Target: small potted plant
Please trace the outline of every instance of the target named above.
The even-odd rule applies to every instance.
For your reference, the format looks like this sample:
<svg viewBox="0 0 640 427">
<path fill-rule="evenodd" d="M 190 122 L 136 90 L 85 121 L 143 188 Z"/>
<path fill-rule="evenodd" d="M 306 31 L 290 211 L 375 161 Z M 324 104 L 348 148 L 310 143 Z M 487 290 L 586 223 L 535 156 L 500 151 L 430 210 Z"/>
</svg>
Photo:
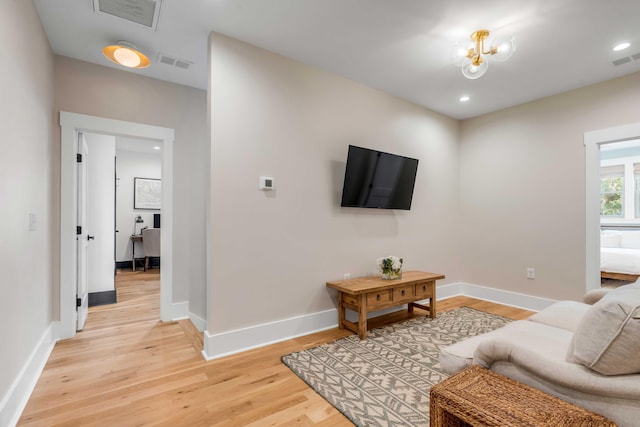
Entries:
<svg viewBox="0 0 640 427">
<path fill-rule="evenodd" d="M 395 256 L 388 256 L 377 259 L 378 268 L 382 275 L 382 279 L 388 280 L 399 279 L 402 277 L 402 269 L 403 259 Z"/>
</svg>

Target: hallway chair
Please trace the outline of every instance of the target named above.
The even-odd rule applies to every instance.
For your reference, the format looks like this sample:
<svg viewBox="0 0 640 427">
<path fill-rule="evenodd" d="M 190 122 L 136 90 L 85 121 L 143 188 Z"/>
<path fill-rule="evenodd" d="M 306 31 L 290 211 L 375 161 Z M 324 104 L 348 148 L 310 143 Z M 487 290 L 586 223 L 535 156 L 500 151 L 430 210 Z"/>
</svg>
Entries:
<svg viewBox="0 0 640 427">
<path fill-rule="evenodd" d="M 142 231 L 142 239 L 145 257 L 144 268 L 145 272 L 149 267 L 149 258 L 160 258 L 161 250 L 161 234 L 160 236 L 161 229 L 157 228 L 150 228 Z"/>
</svg>

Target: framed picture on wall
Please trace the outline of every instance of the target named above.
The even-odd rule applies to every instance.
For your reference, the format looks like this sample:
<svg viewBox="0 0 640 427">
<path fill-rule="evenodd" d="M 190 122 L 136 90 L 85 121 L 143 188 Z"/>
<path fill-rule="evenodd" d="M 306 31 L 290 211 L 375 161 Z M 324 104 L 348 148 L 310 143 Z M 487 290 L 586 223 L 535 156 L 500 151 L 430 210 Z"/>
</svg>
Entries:
<svg viewBox="0 0 640 427">
<path fill-rule="evenodd" d="M 161 179 L 155 179 L 135 177 L 134 180 L 134 209 L 153 210 L 161 210 Z"/>
</svg>

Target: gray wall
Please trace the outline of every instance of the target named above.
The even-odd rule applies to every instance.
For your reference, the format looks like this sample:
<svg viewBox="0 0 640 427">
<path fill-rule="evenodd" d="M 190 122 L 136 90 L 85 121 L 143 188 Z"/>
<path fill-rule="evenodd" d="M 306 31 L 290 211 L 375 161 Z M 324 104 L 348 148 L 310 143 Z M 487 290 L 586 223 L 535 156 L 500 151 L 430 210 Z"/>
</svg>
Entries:
<svg viewBox="0 0 640 427">
<path fill-rule="evenodd" d="M 640 96 L 640 73 L 638 73 L 462 122 L 460 157 L 460 203 L 461 223 L 460 246 L 466 282 L 555 299 L 580 299 L 585 291 L 585 151 L 583 140 L 584 132 L 639 122 Z M 527 267 L 536 268 L 536 280 L 526 280 L 525 273 Z"/>
<path fill-rule="evenodd" d="M 205 201 L 203 196 L 207 193 L 208 158 L 206 114 L 206 92 L 188 87 L 165 82 L 56 55 L 55 62 L 55 112 L 65 111 L 171 128 L 175 128 L 174 157 L 174 224 L 173 249 L 174 259 L 173 282 L 173 303 L 189 301 L 189 312 L 206 319 L 205 293 Z M 56 148 L 60 139 L 58 121 L 53 130 Z M 59 148 L 54 152 L 54 164 L 59 163 Z M 53 175 L 53 182 L 59 182 L 59 169 Z M 59 263 L 57 255 L 53 263 Z M 59 293 L 56 287 L 54 294 Z"/>
<path fill-rule="evenodd" d="M 212 225 L 210 266 L 212 279 L 208 331 L 218 333 L 334 308 L 336 295 L 325 288 L 325 281 L 342 279 L 344 272 L 355 276 L 375 273 L 377 257 L 395 255 L 405 258 L 405 268 L 446 273 L 445 283 L 461 280 L 458 252 L 458 122 L 365 86 L 221 35 L 211 34 L 211 221 Z M 412 208 L 408 211 L 340 208 L 340 200 L 348 144 L 360 145 L 420 159 Z M 274 176 L 276 185 L 275 192 L 267 193 L 257 190 L 260 175 Z"/>
<path fill-rule="evenodd" d="M 0 401 L 4 403 L 13 382 L 17 379 L 21 369 L 49 328 L 54 317 L 52 311 L 52 254 L 57 250 L 53 236 L 58 224 L 52 219 L 53 201 L 56 197 L 52 181 L 52 135 L 54 86 L 53 81 L 54 59 L 32 2 L 28 1 L 2 1 L 0 7 L 0 67 L 2 74 L 0 81 L 0 129 L 2 152 L 0 159 L 0 206 L 3 214 L 0 223 L 0 270 L 2 274 L 0 289 Z M 36 215 L 36 230 L 29 231 L 29 213 Z M 0 425 L 6 422 L 0 406 Z"/>
</svg>

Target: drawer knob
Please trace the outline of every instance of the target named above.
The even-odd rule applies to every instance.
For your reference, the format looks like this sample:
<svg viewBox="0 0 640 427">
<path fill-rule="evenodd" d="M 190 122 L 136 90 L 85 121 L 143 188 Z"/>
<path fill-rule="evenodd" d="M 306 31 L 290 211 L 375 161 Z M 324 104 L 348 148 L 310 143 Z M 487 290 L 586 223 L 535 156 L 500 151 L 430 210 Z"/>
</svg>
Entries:
<svg viewBox="0 0 640 427">
<path fill-rule="evenodd" d="M 423 285 L 422 290 L 425 291 L 426 291 L 426 287 L 427 286 Z"/>
<path fill-rule="evenodd" d="M 377 298 L 376 296 L 377 301 L 380 301 L 381 297 L 380 294 L 377 294 Z"/>
<path fill-rule="evenodd" d="M 402 290 L 401 293 L 402 296 L 406 295 L 405 294 L 405 290 Z"/>
</svg>

